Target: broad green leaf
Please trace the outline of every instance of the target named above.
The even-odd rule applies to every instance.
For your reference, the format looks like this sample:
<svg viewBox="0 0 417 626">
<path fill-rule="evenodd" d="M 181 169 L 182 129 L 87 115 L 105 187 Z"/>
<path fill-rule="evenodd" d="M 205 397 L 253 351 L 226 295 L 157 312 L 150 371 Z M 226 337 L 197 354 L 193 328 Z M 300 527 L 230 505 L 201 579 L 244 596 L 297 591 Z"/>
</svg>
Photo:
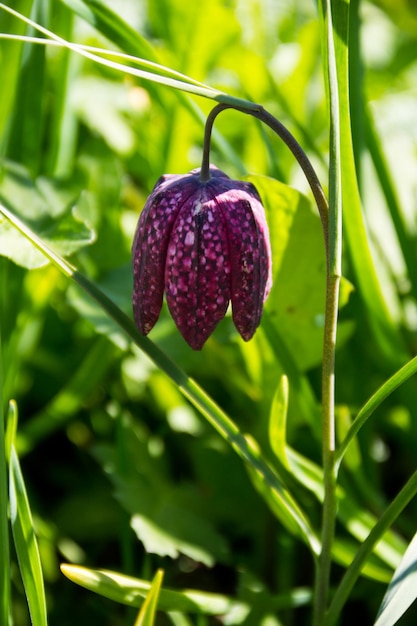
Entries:
<svg viewBox="0 0 417 626">
<path fill-rule="evenodd" d="M 81 248 L 93 242 L 94 234 L 79 211 L 77 204 L 80 198 L 80 192 L 71 186 L 61 185 L 47 179 L 40 178 L 33 182 L 25 170 L 15 164 L 7 163 L 4 167 L 0 184 L 0 197 L 5 204 L 14 208 L 14 212 L 30 223 L 33 229 L 46 241 L 53 244 L 58 251 L 65 256 L 69 256 Z M 31 269 L 45 265 L 47 260 L 28 240 L 19 233 L 8 223 L 3 221 L 0 225 L 0 254 L 9 258 L 19 265 Z"/>
<path fill-rule="evenodd" d="M 94 570 L 79 566 L 66 564 L 62 564 L 61 569 L 65 576 L 77 584 L 115 601 L 132 606 L 141 606 L 149 591 L 151 584 L 147 581 L 127 576 L 106 570 Z M 210 615 L 224 615 L 234 611 L 246 609 L 247 604 L 224 595 L 192 590 L 183 590 L 175 591 L 170 589 L 162 588 L 160 592 L 158 608 L 164 611 L 179 611 L 187 613 L 200 613 Z"/>
<path fill-rule="evenodd" d="M 417 533 L 413 538 L 404 554 L 402 559 L 395 572 L 385 594 L 379 609 L 376 621 L 374 626 L 393 626 L 408 609 L 417 597 Z"/>
<path fill-rule="evenodd" d="M 265 307 L 265 312 L 273 318 L 276 327 L 283 338 L 298 367 L 302 371 L 320 363 L 322 354 L 325 277 L 325 265 L 323 236 L 319 218 L 313 212 L 308 200 L 295 190 L 275 180 L 259 176 L 251 176 L 250 181 L 257 187 L 266 208 L 271 240 L 273 263 L 273 286 Z"/>
<path fill-rule="evenodd" d="M 150 589 L 142 606 L 134 626 L 153 626 L 156 614 L 163 577 L 163 571 L 159 570 L 156 574 L 152 582 Z"/>
<path fill-rule="evenodd" d="M 47 620 L 45 592 L 41 562 L 28 499 L 24 482 L 15 448 L 12 445 L 10 458 L 9 475 L 10 517 L 14 543 L 18 559 L 20 572 L 23 582 L 33 626 L 47 626 Z"/>
<path fill-rule="evenodd" d="M 265 315 L 272 319 L 274 324 L 301 372 L 319 364 L 322 357 L 326 275 L 325 256 L 323 236 L 320 220 L 307 198 L 296 190 L 273 179 L 258 175 L 252 175 L 248 177 L 258 190 L 265 206 L 271 239 L 273 266 L 273 286 L 265 306 Z M 353 330 L 349 323 L 341 323 L 338 330 L 338 337 L 340 342 L 347 338 Z"/>
</svg>

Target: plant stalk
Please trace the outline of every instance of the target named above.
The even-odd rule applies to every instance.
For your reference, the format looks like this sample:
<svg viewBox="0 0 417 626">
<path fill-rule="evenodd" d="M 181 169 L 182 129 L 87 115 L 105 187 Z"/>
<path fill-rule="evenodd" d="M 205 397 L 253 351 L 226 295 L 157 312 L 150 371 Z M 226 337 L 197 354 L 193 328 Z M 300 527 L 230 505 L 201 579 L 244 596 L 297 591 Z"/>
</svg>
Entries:
<svg viewBox="0 0 417 626">
<path fill-rule="evenodd" d="M 291 151 L 302 169 L 311 188 L 318 210 L 322 225 L 326 255 L 326 293 L 322 372 L 322 457 L 324 488 L 324 498 L 322 516 L 321 543 L 321 551 L 316 562 L 316 572 L 313 613 L 313 626 L 321 626 L 326 611 L 330 578 L 331 558 L 336 516 L 336 482 L 337 476 L 335 460 L 334 375 L 336 338 L 340 276 L 337 260 L 338 256 L 331 244 L 331 240 L 338 241 L 338 228 L 334 217 L 329 225 L 329 205 L 315 171 L 304 151 L 286 127 L 260 105 L 254 105 L 253 110 L 227 103 L 223 103 L 216 106 L 209 115 L 206 122 L 201 173 L 201 181 L 210 179 L 209 167 L 210 161 L 210 142 L 212 129 L 215 119 L 220 112 L 231 108 L 253 116 L 268 125 L 284 142 Z M 338 190 L 331 183 L 332 199 L 336 206 Z"/>
</svg>

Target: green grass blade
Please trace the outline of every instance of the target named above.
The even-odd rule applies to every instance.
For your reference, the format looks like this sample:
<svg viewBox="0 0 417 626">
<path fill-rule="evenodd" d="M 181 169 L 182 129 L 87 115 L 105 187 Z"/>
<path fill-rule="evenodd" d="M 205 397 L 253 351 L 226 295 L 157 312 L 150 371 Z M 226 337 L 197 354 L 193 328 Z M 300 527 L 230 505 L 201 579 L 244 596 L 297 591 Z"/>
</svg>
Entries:
<svg viewBox="0 0 417 626">
<path fill-rule="evenodd" d="M 111 571 L 90 569 L 81 566 L 69 564 L 61 564 L 61 570 L 66 577 L 74 583 L 114 601 L 130 606 L 137 607 L 142 605 L 149 591 L 151 585 L 149 581 L 128 576 Z M 249 614 L 251 597 L 240 600 L 222 594 L 191 589 L 177 590 L 162 588 L 159 596 L 158 609 L 162 611 L 202 615 L 219 615 L 224 616 L 231 615 L 235 617 Z M 306 588 L 295 588 L 288 592 L 281 593 L 271 598 L 271 604 L 277 612 L 290 607 L 294 608 L 308 604 L 311 600 L 311 590 Z"/>
<path fill-rule="evenodd" d="M 79 56 L 71 54 L 71 51 L 66 48 L 55 60 L 56 68 L 52 78 L 55 104 L 51 112 L 51 119 L 49 123 L 49 138 L 50 144 L 47 151 L 46 160 L 48 173 L 57 178 L 70 178 L 72 174 L 72 168 L 75 156 L 78 135 L 77 130 L 78 120 L 71 101 L 71 90 L 78 73 L 82 60 Z M 54 23 L 61 34 L 70 40 L 73 32 L 74 15 L 63 5 L 58 2 L 54 8 Z M 44 39 L 36 41 L 50 42 Z"/>
<path fill-rule="evenodd" d="M 78 585 L 118 602 L 136 607 L 141 606 L 149 591 L 151 586 L 150 582 L 106 570 L 94 570 L 75 565 L 61 564 L 61 570 L 65 576 Z M 225 595 L 193 590 L 185 590 L 177 591 L 162 588 L 160 593 L 159 600 L 159 608 L 164 611 L 179 611 L 189 613 L 197 613 L 211 615 L 221 615 L 246 606 L 243 602 L 237 601 Z"/>
<path fill-rule="evenodd" d="M 413 291 L 417 296 L 417 253 L 414 239 L 409 232 L 401 209 L 399 197 L 385 156 L 383 151 L 383 147 L 379 138 L 369 111 L 365 113 L 365 120 L 364 127 L 367 146 L 374 165 L 374 168 L 387 204 L 402 252 L 407 269 L 408 276 L 412 285 Z"/>
<path fill-rule="evenodd" d="M 0 41 L 0 58 L 1 88 L 2 96 L 0 99 L 0 155 L 3 156 L 6 148 L 9 129 L 9 118 L 14 105 L 19 78 L 20 64 L 21 55 L 23 44 L 20 42 Z M 13 33 L 19 35 L 23 34 L 26 30 L 26 26 L 24 22 L 16 22 L 9 13 L 0 12 L 0 32 Z M 32 4 L 32 0 L 16 0 L 14 4 L 16 11 L 24 15 L 30 12 Z"/>
<path fill-rule="evenodd" d="M 205 97 L 212 98 L 220 93 L 208 86 L 201 86 L 193 85 L 194 81 L 185 77 L 181 80 L 178 80 L 173 72 L 168 68 L 164 68 L 165 75 L 158 74 L 154 72 L 155 64 L 140 58 L 140 62 L 143 67 L 147 67 L 150 71 L 134 68 L 103 58 L 80 45 L 72 43 L 60 37 L 51 31 L 2 3 L 0 3 L 0 8 L 29 25 L 58 44 L 64 46 L 86 58 L 106 66 L 106 67 L 134 75 L 141 78 L 193 93 Z"/>
<path fill-rule="evenodd" d="M 42 138 L 43 126 L 40 122 L 42 116 L 43 100 L 44 96 L 42 87 L 45 82 L 45 67 L 46 63 L 45 56 L 46 51 L 44 47 L 25 44 L 23 51 L 23 59 L 19 70 L 17 92 L 14 105 L 7 157 L 24 165 L 33 172 L 37 172 L 42 161 L 43 142 Z M 37 19 L 43 24 L 47 23 L 48 17 L 45 3 L 37 2 L 34 7 Z"/>
<path fill-rule="evenodd" d="M 10 456 L 9 472 L 10 518 L 15 547 L 30 613 L 32 626 L 47 626 L 47 616 L 44 583 L 39 551 L 27 494 L 17 454 L 13 444 Z"/>
<path fill-rule="evenodd" d="M 295 362 L 292 354 L 285 344 L 280 334 L 266 312 L 262 324 L 263 329 L 278 360 L 282 365 L 288 379 L 290 389 L 297 402 L 298 409 L 319 439 L 321 436 L 321 412 L 319 404 L 316 399 L 312 388 L 307 376 L 300 372 Z"/>
<path fill-rule="evenodd" d="M 366 311 L 366 320 L 374 339 L 375 349 L 379 350 L 388 363 L 396 367 L 402 365 L 407 359 L 403 341 L 389 311 L 380 286 L 369 244 L 361 204 L 356 172 L 352 140 L 349 95 L 349 47 L 348 16 L 349 4 L 344 2 L 332 2 L 335 30 L 335 59 L 337 71 L 338 105 L 338 129 L 340 148 L 340 153 L 343 157 L 340 162 L 340 176 L 342 187 L 343 221 L 347 245 L 353 268 L 356 284 Z"/>
<path fill-rule="evenodd" d="M 151 584 L 150 589 L 142 606 L 134 626 L 153 626 L 154 622 L 159 598 L 163 577 L 163 570 L 158 570 Z"/>
<path fill-rule="evenodd" d="M 353 440 L 359 431 L 373 413 L 384 400 L 396 389 L 413 375 L 417 372 L 417 357 L 414 357 L 383 384 L 371 397 L 360 410 L 348 431 L 345 438 L 336 453 L 337 464 L 341 462 L 346 451 Z"/>
<path fill-rule="evenodd" d="M 3 204 L 0 208 L 0 213 L 10 222 L 65 275 L 74 281 L 91 297 L 98 302 L 101 307 L 120 327 L 149 357 L 153 362 L 173 380 L 183 394 L 201 413 L 229 444 L 244 462 L 250 466 L 253 473 L 263 482 L 263 493 L 267 489 L 268 501 L 274 503 L 273 511 L 278 506 L 282 519 L 286 520 L 290 529 L 297 527 L 300 535 L 315 555 L 319 552 L 319 543 L 306 515 L 298 506 L 280 479 L 266 462 L 262 455 L 246 439 L 235 424 L 205 392 L 195 381 L 190 378 L 163 352 L 151 341 L 138 332 L 132 320 L 111 301 L 101 290 L 50 248 Z"/>
<path fill-rule="evenodd" d="M 382 601 L 374 626 L 393 626 L 402 616 L 415 600 L 417 596 L 417 533 L 410 543 L 398 567 L 395 572 Z"/>
<path fill-rule="evenodd" d="M 113 11 L 103 3 L 92 0 L 61 0 L 69 9 L 95 28 L 102 34 L 117 45 L 123 50 L 135 56 L 142 56 L 154 61 L 156 60 L 153 48 L 147 40 L 139 33 L 124 21 L 115 11 Z"/>
<path fill-rule="evenodd" d="M 6 447 L 4 406 L 3 389 L 3 360 L 1 334 L 2 330 L 0 325 L 0 555 L 0 623 L 6 625 L 11 624 L 10 572 L 9 530 L 8 527 L 8 503 L 7 480 Z"/>
<path fill-rule="evenodd" d="M 16 439 L 17 428 L 18 420 L 18 413 L 16 401 L 12 400 L 9 403 L 7 421 L 6 425 L 5 440 L 5 447 L 7 464 L 10 461 L 11 449 Z"/>
<path fill-rule="evenodd" d="M 100 56 L 91 52 L 80 45 L 69 42 L 2 3 L 0 3 L 0 8 L 26 23 L 36 29 L 48 38 L 90 60 L 105 66 L 108 68 L 135 76 L 155 83 L 160 84 L 202 97 L 211 99 L 218 102 L 234 104 L 246 109 L 251 110 L 257 106 L 253 103 L 243 99 L 232 97 L 225 93 L 193 80 L 193 79 L 182 75 L 181 79 L 177 79 L 178 73 L 171 70 L 165 67 L 162 74 L 155 71 L 155 63 L 142 59 L 138 59 L 139 64 L 149 69 L 140 69 L 116 62 L 109 59 L 104 59 Z"/>
<path fill-rule="evenodd" d="M 383 535 L 395 521 L 410 501 L 417 493 L 417 472 L 415 472 L 385 511 L 360 547 L 353 561 L 347 570 L 335 592 L 324 622 L 323 626 L 332 626 L 336 623 L 347 600 L 361 572 L 363 567 L 372 551 Z"/>
</svg>

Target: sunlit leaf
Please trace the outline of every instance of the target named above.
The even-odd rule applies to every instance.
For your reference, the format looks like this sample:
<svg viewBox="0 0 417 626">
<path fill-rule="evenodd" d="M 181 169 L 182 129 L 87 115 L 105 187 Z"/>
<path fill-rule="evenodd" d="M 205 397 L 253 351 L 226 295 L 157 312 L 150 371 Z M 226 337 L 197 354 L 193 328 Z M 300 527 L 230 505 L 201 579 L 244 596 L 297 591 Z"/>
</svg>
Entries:
<svg viewBox="0 0 417 626">
<path fill-rule="evenodd" d="M 75 565 L 61 564 L 61 570 L 70 580 L 84 587 L 115 601 L 134 606 L 141 606 L 151 586 L 150 582 L 105 570 L 95 570 Z M 161 610 L 168 611 L 174 610 L 191 613 L 201 613 L 211 615 L 223 615 L 228 613 L 232 610 L 240 609 L 245 607 L 245 603 L 230 598 L 225 595 L 203 592 L 195 590 L 181 590 L 175 591 L 171 589 L 162 588 L 160 593 L 158 606 Z"/>
<path fill-rule="evenodd" d="M 46 602 L 43 576 L 37 540 L 34 529 L 32 516 L 24 482 L 15 448 L 12 446 L 10 455 L 9 476 L 10 508 L 10 516 L 15 548 L 18 557 L 20 572 L 24 585 L 33 626 L 47 626 Z"/>
<path fill-rule="evenodd" d="M 277 332 L 281 335 L 300 371 L 311 368 L 321 362 L 323 343 L 324 306 L 326 275 L 324 243 L 321 223 L 307 198 L 294 189 L 268 177 L 251 175 L 249 179 L 258 189 L 266 209 L 271 240 L 273 263 L 273 287 L 265 306 L 265 314 L 272 319 Z M 352 327 L 349 323 L 339 324 L 338 339 L 340 343 L 352 332 Z"/>
<path fill-rule="evenodd" d="M 163 577 L 163 571 L 159 570 L 156 574 L 152 582 L 150 589 L 142 606 L 134 626 L 153 626 L 155 618 Z"/>
<path fill-rule="evenodd" d="M 288 383 L 288 377 L 282 376 L 276 391 L 271 408 L 269 424 L 269 441 L 272 449 L 283 465 L 288 466 L 288 461 L 286 455 L 286 422 L 288 407 L 288 396 L 289 392 Z"/>
<path fill-rule="evenodd" d="M 77 207 L 80 191 L 75 189 L 71 186 L 62 185 L 40 177 L 36 182 L 32 181 L 26 170 L 14 164 L 8 163 L 3 170 L 0 185 L 0 197 L 5 204 L 13 207 L 15 212 L 30 223 L 33 229 L 46 241 L 52 244 L 63 256 L 68 256 L 94 241 L 94 233 L 79 213 Z M 0 225 L 0 254 L 9 258 L 19 265 L 31 269 L 44 265 L 48 262 L 43 255 L 24 237 L 4 220 Z"/>
<path fill-rule="evenodd" d="M 396 570 L 385 594 L 379 609 L 377 618 L 374 626 L 394 626 L 415 600 L 417 596 L 417 533 L 410 543 L 399 565 Z"/>
</svg>

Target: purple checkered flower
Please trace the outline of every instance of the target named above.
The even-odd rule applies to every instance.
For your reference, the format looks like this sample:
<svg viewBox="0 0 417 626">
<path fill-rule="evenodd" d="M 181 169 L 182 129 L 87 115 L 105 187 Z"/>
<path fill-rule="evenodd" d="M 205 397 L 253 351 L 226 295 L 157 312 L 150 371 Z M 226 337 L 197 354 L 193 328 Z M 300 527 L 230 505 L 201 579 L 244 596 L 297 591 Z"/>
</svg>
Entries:
<svg viewBox="0 0 417 626">
<path fill-rule="evenodd" d="M 201 181 L 199 168 L 185 175 L 165 175 L 158 180 L 142 211 L 137 227 L 132 250 L 134 279 L 133 308 L 136 325 L 142 334 L 147 335 L 158 319 L 162 305 L 164 290 L 171 315 L 184 338 L 193 349 L 199 350 L 224 316 L 230 300 L 232 305 L 232 315 L 235 326 L 244 340 L 250 340 L 260 322 L 264 302 L 272 285 L 270 241 L 264 210 L 255 187 L 250 183 L 233 180 L 212 165 L 209 180 Z"/>
</svg>

